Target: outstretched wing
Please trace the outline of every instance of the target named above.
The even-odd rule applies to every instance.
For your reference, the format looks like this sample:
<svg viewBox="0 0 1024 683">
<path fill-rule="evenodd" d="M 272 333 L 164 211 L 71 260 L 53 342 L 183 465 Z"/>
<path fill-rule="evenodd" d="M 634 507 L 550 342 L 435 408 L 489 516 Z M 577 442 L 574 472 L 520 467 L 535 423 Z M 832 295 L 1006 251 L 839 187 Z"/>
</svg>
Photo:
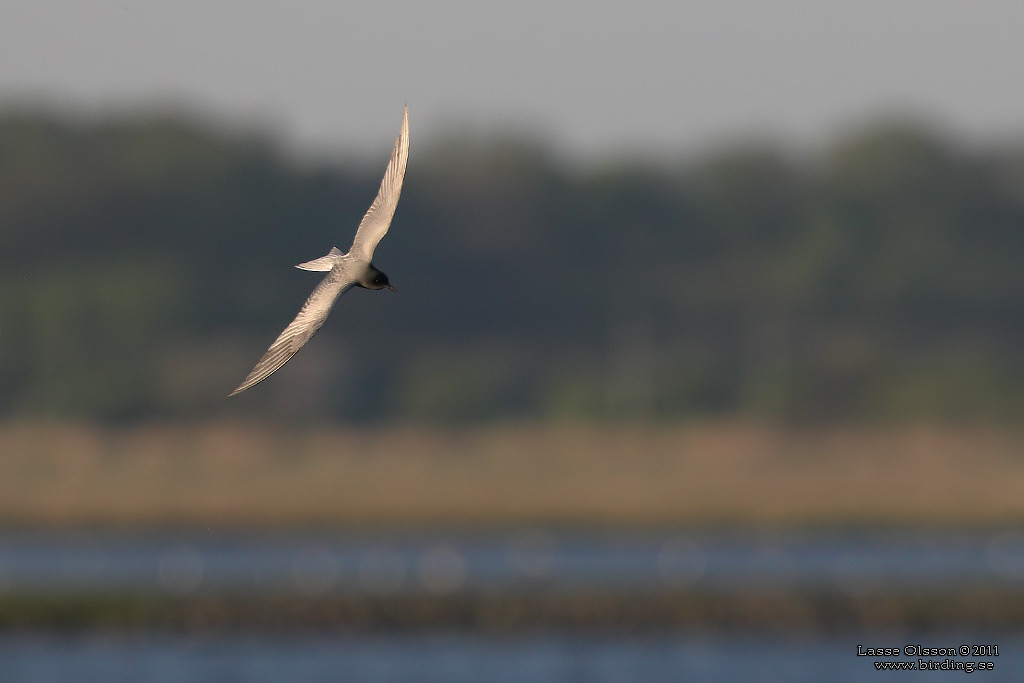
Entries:
<svg viewBox="0 0 1024 683">
<path fill-rule="evenodd" d="M 399 199 L 407 164 L 409 145 L 409 134 L 408 111 L 406 106 L 403 113 L 402 125 L 377 195 L 375 199 L 363 218 L 358 228 L 349 254 L 364 261 L 370 261 L 376 247 L 388 230 Z"/>
<path fill-rule="evenodd" d="M 354 281 L 344 264 L 337 264 L 314 290 L 303 305 L 295 318 L 275 340 L 245 379 L 229 396 L 233 396 L 242 392 L 270 376 L 290 359 L 307 343 L 326 320 L 334 304 L 343 293 L 353 286 Z"/>
</svg>

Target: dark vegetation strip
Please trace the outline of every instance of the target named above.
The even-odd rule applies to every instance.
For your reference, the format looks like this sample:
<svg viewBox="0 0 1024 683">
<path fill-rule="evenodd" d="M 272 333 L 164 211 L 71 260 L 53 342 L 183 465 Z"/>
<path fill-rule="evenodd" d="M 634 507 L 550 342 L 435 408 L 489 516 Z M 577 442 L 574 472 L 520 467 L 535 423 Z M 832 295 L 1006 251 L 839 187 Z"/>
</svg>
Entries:
<svg viewBox="0 0 1024 683">
<path fill-rule="evenodd" d="M 154 595 L 59 596 L 7 596 L 0 599 L 0 630 L 110 630 L 203 632 L 294 631 L 383 632 L 399 630 L 457 630 L 502 633 L 543 630 L 636 632 L 678 630 L 766 633 L 801 633 L 871 629 L 1006 629 L 1024 624 L 1024 594 L 973 588 L 952 594 L 937 592 L 908 594 L 884 593 L 854 596 L 831 593 L 765 592 L 720 593 L 704 592 L 647 593 L 501 594 L 474 593 L 446 597 L 406 594 L 388 597 L 351 595 L 305 596 L 286 595 L 250 596 L 203 594 L 184 598 Z"/>
</svg>

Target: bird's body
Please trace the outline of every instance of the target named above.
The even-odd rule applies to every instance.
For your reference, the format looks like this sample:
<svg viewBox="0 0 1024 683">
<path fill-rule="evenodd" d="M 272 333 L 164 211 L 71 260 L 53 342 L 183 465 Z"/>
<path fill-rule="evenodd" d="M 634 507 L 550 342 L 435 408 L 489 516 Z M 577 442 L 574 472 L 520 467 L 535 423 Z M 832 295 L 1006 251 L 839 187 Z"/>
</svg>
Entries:
<svg viewBox="0 0 1024 683">
<path fill-rule="evenodd" d="M 297 265 L 301 269 L 328 273 L 310 295 L 295 318 L 276 339 L 246 378 L 230 395 L 236 395 L 265 379 L 287 362 L 315 333 L 322 326 L 339 297 L 353 287 L 394 290 L 385 274 L 372 265 L 372 257 L 376 247 L 388 230 L 398 202 L 408 159 L 409 135 L 407 107 L 403 114 L 402 126 L 375 200 L 361 221 L 350 249 L 344 254 L 334 246 L 326 256 Z"/>
</svg>

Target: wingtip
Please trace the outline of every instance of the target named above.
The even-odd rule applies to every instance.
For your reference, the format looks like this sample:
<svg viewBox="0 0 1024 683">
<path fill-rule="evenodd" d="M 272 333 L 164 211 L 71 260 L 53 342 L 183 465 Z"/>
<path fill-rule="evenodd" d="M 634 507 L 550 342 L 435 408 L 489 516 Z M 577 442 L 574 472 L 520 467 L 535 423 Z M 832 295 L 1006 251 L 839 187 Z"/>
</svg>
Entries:
<svg viewBox="0 0 1024 683">
<path fill-rule="evenodd" d="M 245 391 L 253 386 L 259 382 L 250 382 L 251 377 L 246 377 L 246 379 L 239 385 L 229 394 L 228 393 L 228 398 L 235 396 Z"/>
<path fill-rule="evenodd" d="M 253 373 L 249 373 L 251 374 L 245 378 L 242 383 L 233 390 L 228 396 L 229 398 L 239 394 L 251 388 L 270 375 L 266 375 L 257 379 L 253 377 Z"/>
</svg>

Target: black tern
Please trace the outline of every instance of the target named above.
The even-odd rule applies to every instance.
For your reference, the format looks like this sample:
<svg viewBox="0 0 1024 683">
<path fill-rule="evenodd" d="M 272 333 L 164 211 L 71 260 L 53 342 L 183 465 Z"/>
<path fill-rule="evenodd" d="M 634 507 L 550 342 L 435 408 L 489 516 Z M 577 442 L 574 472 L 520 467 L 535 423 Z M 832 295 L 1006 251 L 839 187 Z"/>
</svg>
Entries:
<svg viewBox="0 0 1024 683">
<path fill-rule="evenodd" d="M 402 125 L 376 197 L 360 223 L 351 247 L 346 254 L 334 246 L 326 256 L 296 265 L 297 268 L 313 271 L 329 271 L 305 302 L 296 317 L 275 340 L 245 379 L 229 396 L 237 395 L 270 376 L 290 359 L 310 340 L 325 321 L 338 298 L 354 286 L 373 290 L 386 289 L 395 291 L 387 276 L 373 265 L 372 258 L 375 249 L 388 230 L 399 199 L 407 164 L 409 144 L 408 106 L 403 111 Z"/>
</svg>

